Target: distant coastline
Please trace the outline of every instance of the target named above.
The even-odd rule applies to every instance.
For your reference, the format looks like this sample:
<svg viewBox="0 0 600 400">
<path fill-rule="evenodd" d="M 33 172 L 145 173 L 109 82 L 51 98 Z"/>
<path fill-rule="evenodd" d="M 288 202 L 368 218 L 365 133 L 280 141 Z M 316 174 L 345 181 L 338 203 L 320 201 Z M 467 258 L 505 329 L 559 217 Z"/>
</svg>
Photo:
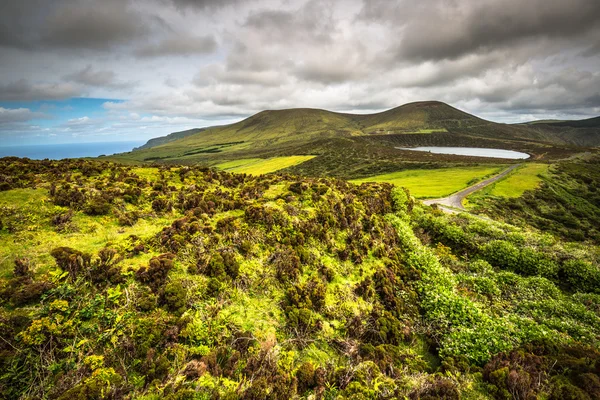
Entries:
<svg viewBox="0 0 600 400">
<path fill-rule="evenodd" d="M 0 157 L 14 156 L 19 157 L 25 157 L 38 160 L 47 159 L 57 160 L 67 158 L 93 157 L 97 157 L 101 155 L 111 155 L 117 153 L 127 152 L 132 150 L 136 147 L 143 145 L 146 141 L 121 141 L 119 142 L 76 143 L 60 144 L 0 146 Z"/>
</svg>

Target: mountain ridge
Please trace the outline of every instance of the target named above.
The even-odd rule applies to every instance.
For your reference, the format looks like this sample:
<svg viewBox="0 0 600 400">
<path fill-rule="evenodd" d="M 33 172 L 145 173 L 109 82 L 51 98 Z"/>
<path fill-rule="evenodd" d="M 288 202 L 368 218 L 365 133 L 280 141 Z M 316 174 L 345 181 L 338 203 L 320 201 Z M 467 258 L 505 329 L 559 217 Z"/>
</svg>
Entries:
<svg viewBox="0 0 600 400">
<path fill-rule="evenodd" d="M 298 108 L 274 110 L 264 110 L 235 123 L 218 127 L 199 128 L 197 132 L 185 131 L 190 133 L 176 139 L 186 139 L 192 136 L 204 136 L 207 140 L 212 133 L 227 131 L 238 136 L 246 135 L 254 139 L 271 139 L 292 134 L 296 136 L 300 134 L 327 134 L 335 136 L 350 136 L 382 134 L 446 132 L 460 130 L 472 130 L 476 128 L 491 127 L 501 137 L 523 137 L 522 128 L 486 120 L 439 101 L 430 100 L 408 103 L 394 108 L 376 113 L 364 114 L 343 113 L 313 108 Z M 159 146 L 176 140 L 154 140 L 137 149 L 146 149 Z M 167 138 L 179 133 L 176 132 L 161 138 Z M 222 142 L 223 135 L 219 135 L 217 142 Z M 543 140 L 542 136 L 533 139 Z"/>
</svg>

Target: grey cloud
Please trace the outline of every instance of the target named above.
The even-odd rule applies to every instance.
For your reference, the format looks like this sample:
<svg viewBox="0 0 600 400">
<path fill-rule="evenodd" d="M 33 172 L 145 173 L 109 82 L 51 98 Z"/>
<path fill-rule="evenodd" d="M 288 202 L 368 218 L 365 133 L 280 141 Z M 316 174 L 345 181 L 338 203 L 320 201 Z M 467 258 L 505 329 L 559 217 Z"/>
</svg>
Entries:
<svg viewBox="0 0 600 400">
<path fill-rule="evenodd" d="M 217 48 L 217 42 L 213 36 L 173 36 L 165 39 L 157 43 L 144 46 L 136 51 L 136 55 L 139 57 L 154 57 L 180 55 L 207 54 L 214 52 Z"/>
<path fill-rule="evenodd" d="M 520 42 L 546 38 L 553 39 L 566 39 L 580 36 L 600 27 L 600 3 L 596 0 L 532 0 L 524 2 L 519 0 L 487 0 L 474 2 L 463 0 L 449 2 L 437 0 L 414 5 L 404 2 L 402 7 L 390 8 L 389 2 L 367 2 L 360 16 L 367 20 L 372 19 L 385 20 L 391 23 L 396 21 L 401 28 L 398 32 L 401 38 L 397 51 L 399 59 L 429 60 L 454 59 L 470 53 L 485 52 L 500 47 L 509 46 L 513 47 Z"/>
<path fill-rule="evenodd" d="M 128 44 L 147 35 L 155 30 L 165 28 L 160 18 L 144 11 L 147 8 L 135 8 L 136 3 L 131 0 L 105 0 L 101 1 L 85 0 L 76 1 L 72 0 L 20 0 L 18 1 L 4 1 L 0 6 L 0 46 L 34 50 L 51 48 L 105 50 L 117 45 Z"/>
<path fill-rule="evenodd" d="M 27 49 L 32 47 L 32 42 L 36 39 L 37 29 L 43 22 L 43 16 L 47 13 L 51 11 L 53 6 L 43 0 L 22 0 L 18 1 L 6 1 L 0 2 L 0 46 L 7 47 Z M 53 3 L 57 5 L 63 1 L 57 0 Z"/>
<path fill-rule="evenodd" d="M 332 37 L 336 29 L 335 22 L 331 13 L 331 4 L 327 1 L 320 1 L 310 0 L 297 9 L 292 11 L 272 10 L 265 10 L 253 13 L 246 19 L 245 26 L 253 31 L 262 35 L 267 39 L 275 42 L 291 44 L 295 41 L 301 41 L 305 43 L 310 43 L 320 47 L 324 45 L 332 43 Z"/>
<path fill-rule="evenodd" d="M 240 0 L 166 0 L 171 3 L 176 7 L 182 9 L 191 8 L 203 10 L 206 9 L 216 9 L 225 7 L 231 5 L 237 4 L 243 2 Z"/>
<path fill-rule="evenodd" d="M 344 59 L 338 59 L 336 60 L 327 60 L 323 62 L 314 61 L 299 65 L 295 70 L 295 75 L 303 80 L 321 83 L 324 84 L 334 84 L 341 83 L 353 80 L 364 75 L 366 72 L 357 65 Z"/>
<path fill-rule="evenodd" d="M 0 85 L 0 100 L 9 101 L 22 101 L 45 100 L 61 100 L 81 95 L 81 91 L 79 87 L 70 83 L 31 83 L 25 79 L 20 79 L 18 81 L 4 85 Z"/>
<path fill-rule="evenodd" d="M 46 114 L 37 112 L 33 112 L 27 108 L 8 109 L 6 108 L 0 107 L 0 124 L 5 124 L 12 123 L 23 122 L 35 119 L 46 119 L 51 118 Z"/>
<path fill-rule="evenodd" d="M 65 80 L 71 81 L 88 86 L 117 89 L 130 87 L 135 84 L 131 82 L 123 82 L 118 80 L 115 72 L 107 70 L 94 70 L 91 64 L 81 70 L 65 76 Z"/>
<path fill-rule="evenodd" d="M 110 0 L 101 2 L 85 1 L 77 3 L 69 2 L 57 7 L 45 22 L 45 26 L 41 33 L 41 42 L 46 45 L 69 48 L 107 49 L 114 45 L 124 44 L 148 34 L 150 30 L 149 21 L 144 15 L 135 11 L 127 1 Z"/>
</svg>

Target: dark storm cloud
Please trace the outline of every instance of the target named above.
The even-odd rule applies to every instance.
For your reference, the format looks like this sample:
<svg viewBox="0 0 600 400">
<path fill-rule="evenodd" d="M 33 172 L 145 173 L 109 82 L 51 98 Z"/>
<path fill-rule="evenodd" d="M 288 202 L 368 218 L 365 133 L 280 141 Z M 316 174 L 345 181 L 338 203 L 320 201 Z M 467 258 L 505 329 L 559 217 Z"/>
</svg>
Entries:
<svg viewBox="0 0 600 400">
<path fill-rule="evenodd" d="M 401 39 L 397 52 L 401 59 L 427 60 L 456 59 L 467 54 L 489 51 L 500 47 L 513 46 L 538 39 L 555 39 L 562 40 L 576 38 L 600 27 L 600 2 L 596 0 L 573 0 L 569 1 L 555 0 L 508 0 L 498 1 L 487 0 L 474 2 L 460 1 L 444 1 L 422 2 L 412 8 L 408 3 L 380 2 L 367 2 L 361 14 L 365 20 L 387 21 L 401 26 Z"/>
<path fill-rule="evenodd" d="M 136 51 L 136 55 L 139 57 L 149 57 L 172 56 L 184 55 L 207 54 L 214 52 L 217 48 L 217 42 L 213 36 L 184 36 L 174 36 L 164 39 L 157 43 L 144 46 Z"/>
<path fill-rule="evenodd" d="M 136 2 L 126 0 L 105 0 L 101 1 L 83 0 L 79 1 L 71 0 L 20 0 L 3 2 L 0 6 L 0 46 L 35 50 L 52 48 L 105 50 L 117 45 L 125 45 L 142 38 L 157 30 L 167 28 L 161 18 L 141 9 L 135 9 Z"/>
<path fill-rule="evenodd" d="M 77 3 L 69 2 L 57 7 L 51 15 L 47 18 L 45 26 L 41 33 L 41 43 L 51 46 L 69 48 L 107 49 L 114 45 L 125 44 L 149 33 L 151 22 L 143 15 L 133 10 L 127 1 L 112 0 L 99 2 L 87 1 Z"/>
<path fill-rule="evenodd" d="M 59 83 L 49 84 L 45 83 L 41 84 L 35 83 L 31 83 L 25 79 L 20 79 L 18 81 L 4 85 L 0 84 L 0 100 L 7 101 L 24 101 L 47 100 L 61 100 L 81 95 L 81 89 L 77 86 L 70 83 Z"/>
<path fill-rule="evenodd" d="M 43 0 L 22 0 L 20 1 L 4 1 L 0 2 L 0 46 L 4 47 L 21 48 L 31 48 L 31 42 L 36 38 L 36 27 L 42 23 L 44 14 L 53 9 Z M 56 4 L 60 4 L 60 0 L 56 0 Z"/>
</svg>

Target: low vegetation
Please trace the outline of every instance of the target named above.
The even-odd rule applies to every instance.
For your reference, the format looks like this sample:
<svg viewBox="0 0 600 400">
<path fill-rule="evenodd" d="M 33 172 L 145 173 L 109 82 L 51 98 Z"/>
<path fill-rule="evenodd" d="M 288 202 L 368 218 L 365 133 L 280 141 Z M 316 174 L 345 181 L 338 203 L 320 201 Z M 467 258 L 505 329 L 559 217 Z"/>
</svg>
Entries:
<svg viewBox="0 0 600 400">
<path fill-rule="evenodd" d="M 470 196 L 469 201 L 473 211 L 487 214 L 519 226 L 532 226 L 545 232 L 551 233 L 569 241 L 584 241 L 591 240 L 598 241 L 600 237 L 600 165 L 597 158 L 581 159 L 555 164 L 547 173 L 543 173 L 533 177 L 526 178 L 526 182 L 539 181 L 536 188 L 523 192 L 520 197 L 500 197 L 480 195 Z"/>
<path fill-rule="evenodd" d="M 598 241 L 574 242 L 526 225 L 519 227 L 465 215 L 449 216 L 419 203 L 405 190 L 387 183 L 352 184 L 338 179 L 301 177 L 285 174 L 256 176 L 189 166 L 146 168 L 79 160 L 56 162 L 5 158 L 0 160 L 0 392 L 0 398 L 96 399 L 101 398 L 172 399 L 425 399 L 598 398 L 600 394 L 600 277 Z M 556 181 L 545 184 L 563 185 L 577 177 L 569 190 L 593 202 L 600 162 L 566 163 L 556 169 Z"/>
</svg>

